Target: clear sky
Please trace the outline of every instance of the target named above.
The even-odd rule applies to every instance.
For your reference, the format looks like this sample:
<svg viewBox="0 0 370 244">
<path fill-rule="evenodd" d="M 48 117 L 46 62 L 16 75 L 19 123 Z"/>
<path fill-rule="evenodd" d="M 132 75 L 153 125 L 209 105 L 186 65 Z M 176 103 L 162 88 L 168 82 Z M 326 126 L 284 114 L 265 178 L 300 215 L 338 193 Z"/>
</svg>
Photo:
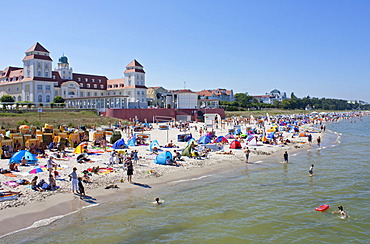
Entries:
<svg viewBox="0 0 370 244">
<path fill-rule="evenodd" d="M 370 103 L 370 0 L 281 0 L 259 1 L 175 0 L 159 1 L 151 0 L 129 1 L 124 0 L 86 1 L 65 0 L 61 1 L 14 1 L 1 2 L 0 70 L 10 66 L 21 66 L 25 51 L 35 43 L 39 42 L 50 51 L 55 65 L 64 51 L 74 72 L 105 75 L 110 79 L 121 78 L 125 67 L 134 57 L 145 67 L 147 86 L 162 86 L 168 89 L 180 89 L 185 88 L 195 90 L 221 88 L 232 89 L 236 92 L 247 92 L 252 95 L 261 95 L 275 88 L 300 97 L 306 96 L 364 100 Z"/>
</svg>

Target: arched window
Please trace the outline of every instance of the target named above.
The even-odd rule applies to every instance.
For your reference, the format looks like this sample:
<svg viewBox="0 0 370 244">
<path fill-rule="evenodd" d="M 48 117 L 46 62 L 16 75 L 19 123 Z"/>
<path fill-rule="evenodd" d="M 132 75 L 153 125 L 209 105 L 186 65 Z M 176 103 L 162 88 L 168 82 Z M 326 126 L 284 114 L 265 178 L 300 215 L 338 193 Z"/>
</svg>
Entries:
<svg viewBox="0 0 370 244">
<path fill-rule="evenodd" d="M 50 95 L 46 95 L 46 102 L 49 103 L 50 101 Z"/>
<path fill-rule="evenodd" d="M 18 101 L 21 101 L 21 96 L 18 96 Z"/>
<path fill-rule="evenodd" d="M 68 91 L 68 95 L 75 95 L 75 92 L 74 91 L 70 91 L 69 93 Z"/>
<path fill-rule="evenodd" d="M 42 95 L 38 95 L 38 102 L 42 102 Z"/>
</svg>

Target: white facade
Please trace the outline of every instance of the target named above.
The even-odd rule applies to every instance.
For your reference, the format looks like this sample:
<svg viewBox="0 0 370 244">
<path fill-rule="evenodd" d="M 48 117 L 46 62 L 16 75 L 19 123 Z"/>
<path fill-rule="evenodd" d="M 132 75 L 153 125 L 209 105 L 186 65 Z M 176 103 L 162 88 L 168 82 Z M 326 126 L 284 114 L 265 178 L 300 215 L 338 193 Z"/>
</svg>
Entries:
<svg viewBox="0 0 370 244">
<path fill-rule="evenodd" d="M 185 92 L 177 93 L 177 108 L 180 109 L 192 109 L 197 108 L 198 102 L 198 97 L 197 93 L 193 92 L 189 91 L 191 92 Z"/>
</svg>

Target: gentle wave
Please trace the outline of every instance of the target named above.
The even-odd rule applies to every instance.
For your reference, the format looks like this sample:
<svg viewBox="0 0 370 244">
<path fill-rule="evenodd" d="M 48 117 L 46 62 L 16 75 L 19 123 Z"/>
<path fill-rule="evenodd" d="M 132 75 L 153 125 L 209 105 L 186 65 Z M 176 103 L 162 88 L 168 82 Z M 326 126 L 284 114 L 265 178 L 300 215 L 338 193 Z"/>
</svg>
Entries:
<svg viewBox="0 0 370 244">
<path fill-rule="evenodd" d="M 92 204 L 82 207 L 82 208 L 71 212 L 63 215 L 59 215 L 44 219 L 39 220 L 33 223 L 31 226 L 14 231 L 1 236 L 0 235 L 0 239 L 7 236 L 20 232 L 27 230 L 36 228 L 49 225 L 57 220 L 61 219 L 67 216 L 71 215 L 80 211 L 87 208 L 94 207 L 100 205 L 100 204 L 96 203 L 98 204 Z"/>
<path fill-rule="evenodd" d="M 175 184 L 185 182 L 193 181 L 202 179 L 208 177 L 213 176 L 211 175 L 203 175 L 205 176 L 201 176 L 196 178 L 184 179 L 171 182 L 168 184 Z"/>
</svg>

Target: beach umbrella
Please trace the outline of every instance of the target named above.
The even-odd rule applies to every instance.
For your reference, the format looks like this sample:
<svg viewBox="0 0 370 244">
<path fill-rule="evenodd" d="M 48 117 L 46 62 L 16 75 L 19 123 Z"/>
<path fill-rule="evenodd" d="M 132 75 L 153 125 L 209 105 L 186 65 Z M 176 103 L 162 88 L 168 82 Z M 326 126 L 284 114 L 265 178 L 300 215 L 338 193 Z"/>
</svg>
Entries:
<svg viewBox="0 0 370 244">
<path fill-rule="evenodd" d="M 16 153 L 10 158 L 9 163 L 20 163 L 23 157 L 25 157 L 25 158 L 29 164 L 33 163 L 37 163 L 38 159 L 35 157 L 38 155 L 33 154 L 26 150 L 22 150 Z"/>
<path fill-rule="evenodd" d="M 46 172 L 47 170 L 45 166 L 37 166 L 35 167 L 33 167 L 35 168 L 31 170 L 30 169 L 29 174 L 36 174 L 42 172 Z"/>
</svg>

